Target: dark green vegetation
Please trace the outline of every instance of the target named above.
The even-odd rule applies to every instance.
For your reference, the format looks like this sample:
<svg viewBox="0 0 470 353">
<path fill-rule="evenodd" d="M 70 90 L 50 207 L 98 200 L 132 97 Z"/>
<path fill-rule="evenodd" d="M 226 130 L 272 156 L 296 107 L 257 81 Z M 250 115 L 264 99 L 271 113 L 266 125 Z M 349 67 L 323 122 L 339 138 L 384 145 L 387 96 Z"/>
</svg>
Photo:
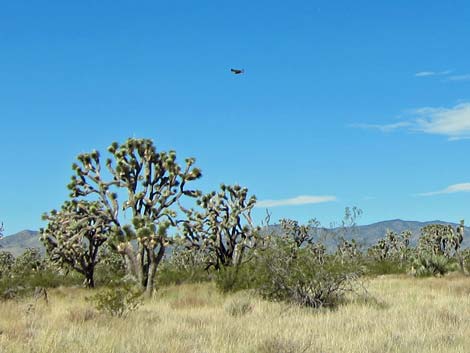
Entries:
<svg viewBox="0 0 470 353">
<path fill-rule="evenodd" d="M 438 276 L 456 270 L 469 274 L 470 250 L 461 250 L 465 237 L 465 225 L 429 224 L 422 227 L 418 237 L 410 230 L 391 231 L 384 228 L 379 237 L 358 238 L 362 229 L 355 224 L 362 210 L 347 207 L 341 225 L 325 229 L 315 219 L 303 225 L 294 220 L 282 219 L 278 225 L 261 227 L 254 224 L 250 214 L 257 200 L 239 185 L 221 185 L 219 190 L 206 193 L 190 187 L 202 175 L 193 158 L 187 158 L 183 165 L 178 164 L 175 151 L 158 152 L 152 141 L 145 139 L 129 139 L 122 144 L 114 143 L 108 149 L 108 158 L 103 162 L 98 151 L 79 155 L 69 187 L 71 194 L 59 211 L 53 210 L 42 217 L 49 223 L 41 232 L 41 240 L 47 250 L 45 259 L 37 250 L 28 250 L 16 258 L 8 252 L 2 252 L 0 258 L 0 293 L 3 298 L 12 298 L 34 292 L 38 289 L 66 285 L 100 286 L 109 288 L 98 292 L 93 299 L 99 309 L 119 317 L 136 308 L 141 294 L 151 296 L 158 286 L 189 282 L 214 281 L 222 293 L 250 288 L 269 300 L 284 301 L 316 308 L 333 306 L 345 301 L 349 294 L 367 296 L 362 277 L 395 273 L 406 273 L 417 276 Z"/>
</svg>

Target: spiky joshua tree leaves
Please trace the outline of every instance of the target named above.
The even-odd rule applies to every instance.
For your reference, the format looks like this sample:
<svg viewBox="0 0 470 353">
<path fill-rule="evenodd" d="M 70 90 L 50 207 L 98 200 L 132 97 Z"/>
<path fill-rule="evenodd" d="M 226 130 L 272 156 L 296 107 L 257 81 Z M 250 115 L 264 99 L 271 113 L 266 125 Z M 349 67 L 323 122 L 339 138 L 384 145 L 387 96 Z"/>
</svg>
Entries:
<svg viewBox="0 0 470 353">
<path fill-rule="evenodd" d="M 110 220 L 100 202 L 89 202 L 85 200 L 71 200 L 64 203 L 60 211 L 53 210 L 48 214 L 43 214 L 43 220 L 48 221 L 47 227 L 40 230 L 41 236 L 41 240 L 45 246 L 50 259 L 55 263 L 62 267 L 69 267 L 85 276 L 84 286 L 94 288 L 94 270 L 99 260 L 98 255 L 99 248 L 107 239 L 109 235 L 111 226 Z"/>
<path fill-rule="evenodd" d="M 196 190 L 190 190 L 186 188 L 188 182 L 198 179 L 201 175 L 200 169 L 194 167 L 195 158 L 186 158 L 184 168 L 177 163 L 175 151 L 158 152 L 152 140 L 130 138 L 121 145 L 115 142 L 107 149 L 111 157 L 106 160 L 104 170 L 98 151 L 78 155 L 78 164 L 72 165 L 75 173 L 69 186 L 71 197 L 82 198 L 97 198 L 103 205 L 106 214 L 113 224 L 112 240 L 119 252 L 126 257 L 129 275 L 136 279 L 148 296 L 152 294 L 155 286 L 155 279 L 157 268 L 171 239 L 167 234 L 169 227 L 175 226 L 179 223 L 176 207 L 182 196 L 196 197 L 201 194 Z M 123 215 L 131 217 L 131 222 L 125 224 Z M 122 197 L 122 203 L 117 199 Z"/>
<path fill-rule="evenodd" d="M 248 188 L 237 185 L 232 186 L 222 184 L 218 193 L 214 191 L 200 197 L 197 202 L 201 210 L 185 210 L 189 221 L 183 222 L 182 233 L 184 237 L 188 242 L 190 247 L 203 251 L 207 255 L 206 259 L 208 268 L 212 266 L 216 269 L 241 265 L 246 260 L 245 255 L 248 249 L 254 248 L 258 240 L 259 227 L 254 226 L 251 216 L 251 211 L 257 201 L 255 196 L 248 196 Z"/>
</svg>

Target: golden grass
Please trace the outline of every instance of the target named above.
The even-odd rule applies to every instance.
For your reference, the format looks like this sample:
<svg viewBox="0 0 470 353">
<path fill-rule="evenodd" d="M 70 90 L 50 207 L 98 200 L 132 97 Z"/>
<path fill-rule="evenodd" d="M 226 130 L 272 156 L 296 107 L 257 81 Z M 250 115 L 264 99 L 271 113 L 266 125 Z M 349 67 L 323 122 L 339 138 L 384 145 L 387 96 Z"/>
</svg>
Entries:
<svg viewBox="0 0 470 353">
<path fill-rule="evenodd" d="M 417 279 L 403 276 L 388 276 L 370 280 L 367 287 L 375 300 L 357 300 L 333 310 L 314 310 L 264 301 L 248 293 L 239 293 L 227 296 L 220 295 L 211 284 L 186 285 L 163 288 L 154 297 L 126 318 L 115 318 L 96 312 L 84 298 L 93 293 L 80 289 L 64 288 L 50 291 L 50 305 L 31 299 L 17 302 L 11 301 L 0 303 L 0 353 L 26 352 L 45 353 L 81 352 L 85 353 L 137 353 L 141 352 L 190 353 L 283 353 L 331 352 L 335 353 L 430 352 L 470 352 L 470 279 L 454 275 L 442 278 Z M 250 310 L 241 310 L 240 314 L 232 315 L 231 310 L 238 305 L 248 306 Z"/>
</svg>

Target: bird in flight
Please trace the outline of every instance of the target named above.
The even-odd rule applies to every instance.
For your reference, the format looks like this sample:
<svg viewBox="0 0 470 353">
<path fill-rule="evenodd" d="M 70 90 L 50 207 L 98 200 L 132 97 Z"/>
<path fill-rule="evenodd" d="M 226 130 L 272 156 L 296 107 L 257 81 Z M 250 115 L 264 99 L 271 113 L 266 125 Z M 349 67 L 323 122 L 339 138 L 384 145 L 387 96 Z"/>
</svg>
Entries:
<svg viewBox="0 0 470 353">
<path fill-rule="evenodd" d="M 244 69 L 233 69 L 232 67 L 231 72 L 237 75 L 239 74 L 243 74 L 245 72 Z"/>
</svg>

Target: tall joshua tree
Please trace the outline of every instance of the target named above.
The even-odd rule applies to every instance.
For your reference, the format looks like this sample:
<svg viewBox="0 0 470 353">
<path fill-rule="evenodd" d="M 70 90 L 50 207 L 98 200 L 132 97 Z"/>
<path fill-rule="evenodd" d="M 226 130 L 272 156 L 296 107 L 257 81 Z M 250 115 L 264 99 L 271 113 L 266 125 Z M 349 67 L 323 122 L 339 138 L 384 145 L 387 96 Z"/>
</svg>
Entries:
<svg viewBox="0 0 470 353">
<path fill-rule="evenodd" d="M 175 207 L 182 196 L 197 197 L 200 192 L 186 189 L 187 183 L 199 178 L 201 174 L 200 170 L 194 167 L 195 158 L 187 158 L 185 167 L 181 167 L 176 161 L 175 151 L 157 152 L 152 140 L 130 138 L 121 145 L 115 142 L 107 149 L 111 156 L 106 161 L 106 170 L 103 170 L 99 152 L 95 151 L 77 156 L 79 163 L 72 166 L 75 172 L 69 185 L 71 197 L 86 198 L 98 198 L 103 205 L 106 215 L 113 224 L 113 241 L 118 251 L 126 257 L 129 274 L 137 280 L 145 291 L 147 295 L 151 295 L 154 289 L 157 268 L 163 257 L 167 246 L 172 239 L 166 234 L 169 227 L 176 226 L 179 221 Z M 125 224 L 123 214 L 130 215 L 131 222 Z M 118 197 L 122 197 L 123 201 L 119 202 Z"/>
<path fill-rule="evenodd" d="M 208 267 L 212 266 L 217 269 L 233 266 L 238 267 L 245 259 L 246 251 L 254 247 L 258 239 L 258 227 L 254 227 L 251 215 L 251 211 L 257 201 L 255 196 L 248 197 L 248 189 L 237 185 L 232 186 L 222 184 L 219 192 L 214 191 L 200 197 L 197 202 L 201 209 L 200 211 L 190 210 L 185 210 L 189 220 L 183 223 L 183 234 L 190 246 L 206 253 Z"/>
<path fill-rule="evenodd" d="M 72 200 L 64 203 L 60 211 L 53 210 L 48 214 L 43 214 L 43 220 L 48 221 L 47 227 L 40 230 L 41 236 L 41 240 L 44 244 L 51 260 L 63 267 L 68 266 L 85 276 L 84 286 L 94 288 L 94 273 L 95 267 L 99 260 L 98 255 L 99 248 L 107 239 L 109 235 L 111 224 L 102 206 L 99 202 L 90 202 L 83 200 Z"/>
</svg>

